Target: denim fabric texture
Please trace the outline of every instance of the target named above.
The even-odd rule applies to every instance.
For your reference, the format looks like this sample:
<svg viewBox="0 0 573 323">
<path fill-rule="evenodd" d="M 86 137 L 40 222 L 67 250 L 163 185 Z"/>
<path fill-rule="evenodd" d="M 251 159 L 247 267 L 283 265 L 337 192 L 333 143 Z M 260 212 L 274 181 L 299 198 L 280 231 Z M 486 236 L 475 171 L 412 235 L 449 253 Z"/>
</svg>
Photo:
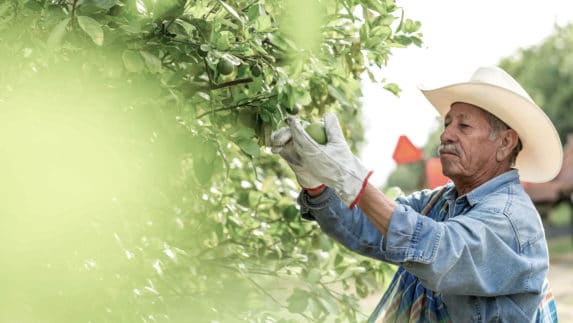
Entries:
<svg viewBox="0 0 573 323">
<path fill-rule="evenodd" d="M 440 293 L 453 322 L 532 322 L 535 318 L 538 307 L 544 296 L 542 292 L 549 265 L 547 245 L 542 224 L 537 211 L 519 181 L 517 170 L 511 170 L 487 182 L 463 196 L 459 196 L 451 183 L 447 185 L 444 195 L 446 201 L 440 209 L 442 221 L 436 221 L 420 214 L 434 192 L 426 189 L 397 199 L 398 205 L 392 216 L 386 237 L 376 229 L 358 207 L 350 209 L 338 198 L 333 190 L 327 189 L 318 197 L 311 197 L 302 191 L 298 200 L 303 218 L 316 221 L 324 232 L 348 248 L 365 256 L 399 265 L 420 279 L 424 287 Z"/>
</svg>

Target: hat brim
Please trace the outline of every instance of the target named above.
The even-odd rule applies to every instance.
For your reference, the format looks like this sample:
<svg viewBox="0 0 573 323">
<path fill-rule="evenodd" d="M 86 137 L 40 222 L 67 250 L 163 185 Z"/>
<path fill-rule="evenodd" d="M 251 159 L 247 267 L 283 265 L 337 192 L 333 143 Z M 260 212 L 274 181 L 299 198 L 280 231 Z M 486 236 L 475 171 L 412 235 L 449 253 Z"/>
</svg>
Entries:
<svg viewBox="0 0 573 323">
<path fill-rule="evenodd" d="M 558 133 L 547 115 L 533 102 L 511 91 L 491 84 L 476 82 L 459 83 L 435 89 L 420 89 L 424 95 L 443 118 L 454 102 L 465 102 L 479 107 L 490 112 L 506 123 L 510 127 L 516 131 L 522 143 L 523 147 L 517 158 L 515 167 L 519 170 L 520 178 L 524 181 L 537 183 L 550 181 L 560 172 L 563 160 L 563 154 L 562 145 Z"/>
</svg>

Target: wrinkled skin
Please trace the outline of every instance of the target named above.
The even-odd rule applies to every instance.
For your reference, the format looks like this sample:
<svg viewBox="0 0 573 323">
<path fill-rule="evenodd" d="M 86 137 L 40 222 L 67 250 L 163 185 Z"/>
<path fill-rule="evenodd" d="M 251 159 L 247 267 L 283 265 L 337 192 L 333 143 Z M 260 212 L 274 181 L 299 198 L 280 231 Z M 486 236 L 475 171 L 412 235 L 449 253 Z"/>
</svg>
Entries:
<svg viewBox="0 0 573 323">
<path fill-rule="evenodd" d="M 490 126 L 485 112 L 481 108 L 465 103 L 458 102 L 453 104 L 444 121 L 444 130 L 440 137 L 441 142 L 439 153 L 444 175 L 452 179 L 460 196 L 472 190 L 490 179 L 507 171 L 511 168 L 511 153 L 518 141 L 517 133 L 511 129 L 501 130 L 492 139 Z"/>
</svg>

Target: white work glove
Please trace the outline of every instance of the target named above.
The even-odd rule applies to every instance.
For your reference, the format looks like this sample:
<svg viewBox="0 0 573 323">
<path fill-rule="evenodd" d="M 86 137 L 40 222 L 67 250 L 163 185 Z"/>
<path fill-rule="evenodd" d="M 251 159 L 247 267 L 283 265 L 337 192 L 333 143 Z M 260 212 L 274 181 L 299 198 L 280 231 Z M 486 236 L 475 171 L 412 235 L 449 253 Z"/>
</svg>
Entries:
<svg viewBox="0 0 573 323">
<path fill-rule="evenodd" d="M 300 164 L 300 157 L 297 156 L 295 152 L 290 129 L 287 126 L 276 131 L 271 134 L 271 151 L 276 154 L 279 154 L 288 164 L 294 172 L 298 182 L 303 189 L 312 191 L 322 189 L 325 185 L 318 181 L 313 175 Z"/>
<path fill-rule="evenodd" d="M 296 163 L 315 178 L 329 187 L 333 188 L 341 199 L 349 208 L 353 208 L 358 202 L 372 172 L 366 169 L 360 161 L 352 153 L 344 137 L 337 118 L 334 114 L 328 113 L 324 115 L 324 121 L 326 133 L 327 143 L 322 145 L 313 140 L 305 130 L 303 125 L 300 120 L 294 117 L 289 117 L 285 120 L 289 126 L 294 146 Z"/>
</svg>

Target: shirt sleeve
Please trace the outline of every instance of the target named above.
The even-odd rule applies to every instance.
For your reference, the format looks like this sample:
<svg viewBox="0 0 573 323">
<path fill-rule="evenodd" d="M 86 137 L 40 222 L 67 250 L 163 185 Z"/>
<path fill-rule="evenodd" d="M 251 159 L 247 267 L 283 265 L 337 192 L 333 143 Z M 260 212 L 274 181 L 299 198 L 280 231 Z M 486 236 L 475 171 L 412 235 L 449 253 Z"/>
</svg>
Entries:
<svg viewBox="0 0 573 323">
<path fill-rule="evenodd" d="M 323 193 L 316 197 L 311 197 L 303 190 L 299 196 L 298 201 L 303 219 L 316 221 L 319 225 L 322 231 L 349 249 L 362 255 L 379 260 L 397 264 L 397 263 L 387 258 L 385 253 L 382 252 L 382 246 L 384 239 L 383 235 L 369 220 L 359 207 L 355 207 L 351 210 L 339 199 L 334 190 L 327 188 Z M 401 203 L 407 203 L 409 199 L 404 198 Z M 424 203 L 418 203 L 420 208 Z M 414 197 L 412 200 L 417 201 Z"/>
<path fill-rule="evenodd" d="M 310 197 L 304 190 L 299 196 L 298 201 L 301 208 L 301 215 L 304 219 L 316 221 L 323 232 L 349 249 L 362 255 L 376 259 L 384 260 L 381 253 L 380 244 L 383 237 L 381 233 L 374 226 L 362 212 L 359 207 L 355 207 L 351 210 L 341 201 L 332 189 L 327 188 L 323 193 L 316 197 Z"/>
<path fill-rule="evenodd" d="M 402 263 L 407 270 L 418 277 L 426 287 L 438 292 L 461 295 L 490 296 L 528 292 L 539 292 L 538 277 L 533 277 L 535 272 L 537 276 L 544 276 L 547 270 L 546 255 L 546 246 L 544 242 L 541 228 L 536 229 L 541 233 L 537 239 L 522 243 L 516 239 L 515 228 L 504 212 L 504 208 L 477 206 L 465 214 L 450 219 L 444 222 L 437 222 L 430 218 L 422 216 L 410 207 L 401 204 L 395 211 L 392 217 L 385 242 L 382 246 L 383 258 L 393 262 Z M 523 217 L 537 216 L 535 212 L 524 212 Z"/>
</svg>

